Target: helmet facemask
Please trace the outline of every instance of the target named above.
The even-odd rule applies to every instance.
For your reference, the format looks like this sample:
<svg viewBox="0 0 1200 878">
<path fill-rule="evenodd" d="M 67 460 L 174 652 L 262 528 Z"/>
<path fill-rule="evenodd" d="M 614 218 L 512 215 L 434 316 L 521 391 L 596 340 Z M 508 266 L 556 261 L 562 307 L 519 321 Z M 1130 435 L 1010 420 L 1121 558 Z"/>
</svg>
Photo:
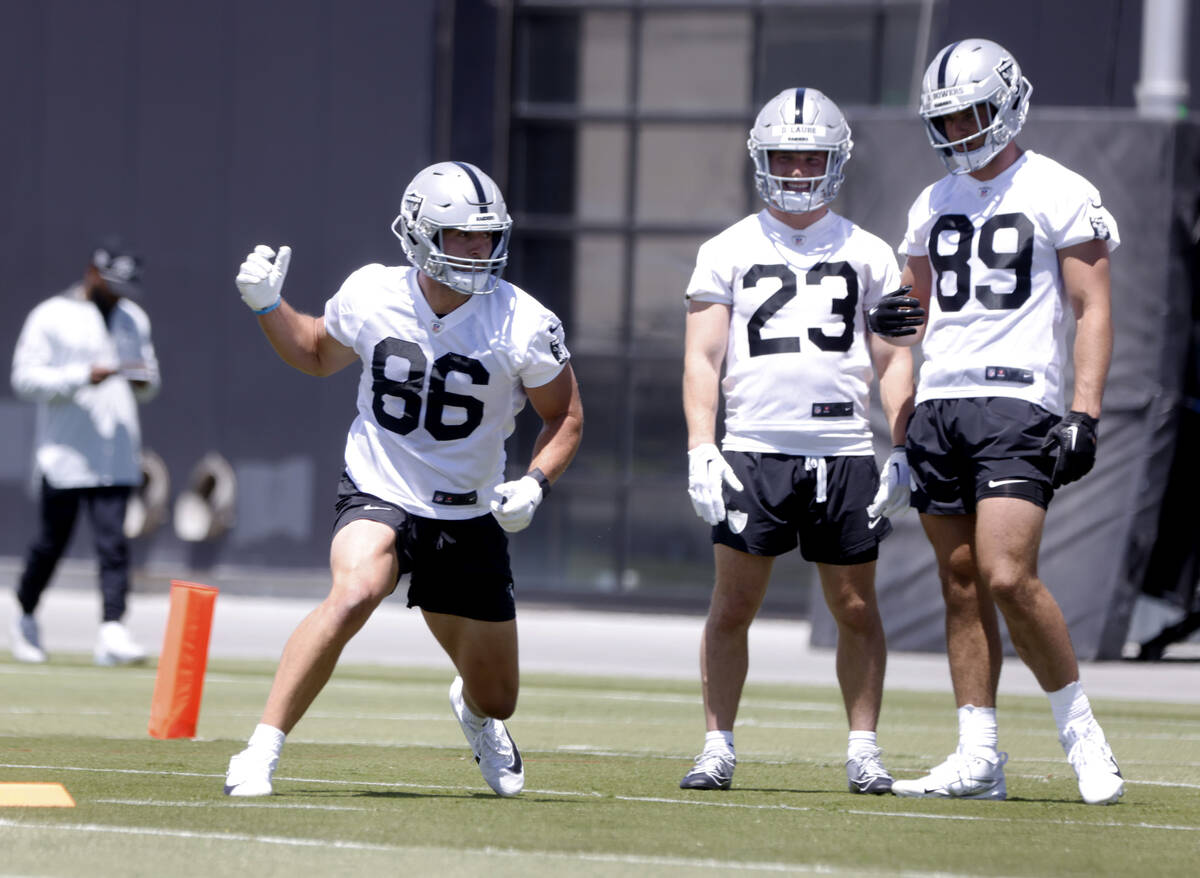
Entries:
<svg viewBox="0 0 1200 878">
<path fill-rule="evenodd" d="M 434 280 L 466 295 L 487 294 L 495 290 L 507 262 L 509 240 L 512 223 L 497 185 L 479 169 L 465 163 L 447 162 L 431 166 L 417 175 L 404 193 L 401 212 L 392 224 L 392 230 L 400 240 L 406 256 L 413 265 Z M 485 259 L 451 255 L 445 252 L 444 234 L 447 229 L 491 233 L 491 252 Z"/>
<path fill-rule="evenodd" d="M 844 167 L 851 154 L 852 144 L 849 127 L 840 111 L 832 101 L 816 89 L 786 89 L 766 103 L 758 115 L 747 143 L 750 156 L 754 164 L 756 189 L 768 204 L 786 213 L 798 214 L 812 211 L 834 200 L 844 180 Z M 779 176 L 770 173 L 770 153 L 777 151 L 802 152 L 825 152 L 827 159 L 824 175 L 811 177 Z"/>
<path fill-rule="evenodd" d="M 848 150 L 797 148 L 787 150 L 798 152 L 824 152 L 827 158 L 825 174 L 810 177 L 778 176 L 770 173 L 770 153 L 784 149 L 750 148 L 755 167 L 756 190 L 766 202 L 786 213 L 805 213 L 816 209 L 834 200 L 844 180 L 843 166 L 848 158 Z"/>
</svg>

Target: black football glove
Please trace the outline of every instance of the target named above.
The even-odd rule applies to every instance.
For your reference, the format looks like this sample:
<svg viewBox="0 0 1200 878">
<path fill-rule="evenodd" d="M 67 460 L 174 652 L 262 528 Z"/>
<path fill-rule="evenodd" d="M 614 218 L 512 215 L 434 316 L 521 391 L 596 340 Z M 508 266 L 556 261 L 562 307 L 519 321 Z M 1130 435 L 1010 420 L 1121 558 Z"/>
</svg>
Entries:
<svg viewBox="0 0 1200 878">
<path fill-rule="evenodd" d="M 905 285 L 887 295 L 868 312 L 868 324 L 871 331 L 880 336 L 898 337 L 916 334 L 917 328 L 924 323 L 926 314 L 919 304 L 917 299 L 908 295 L 911 290 L 911 285 Z"/>
<path fill-rule="evenodd" d="M 1043 453 L 1056 458 L 1052 478 L 1052 487 L 1057 488 L 1081 478 L 1091 470 L 1094 464 L 1097 446 L 1097 420 L 1083 412 L 1071 411 L 1052 429 L 1042 444 Z"/>
</svg>

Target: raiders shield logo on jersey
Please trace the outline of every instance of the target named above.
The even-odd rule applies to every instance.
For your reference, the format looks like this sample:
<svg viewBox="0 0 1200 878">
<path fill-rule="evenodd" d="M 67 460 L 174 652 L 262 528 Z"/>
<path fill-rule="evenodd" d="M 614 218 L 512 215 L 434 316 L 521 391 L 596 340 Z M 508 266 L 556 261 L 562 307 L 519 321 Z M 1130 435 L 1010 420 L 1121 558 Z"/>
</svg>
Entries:
<svg viewBox="0 0 1200 878">
<path fill-rule="evenodd" d="M 551 353 L 559 364 L 566 363 L 568 356 L 565 347 L 556 334 L 559 330 L 562 324 L 556 324 L 548 328 L 550 336 L 549 347 Z"/>
</svg>

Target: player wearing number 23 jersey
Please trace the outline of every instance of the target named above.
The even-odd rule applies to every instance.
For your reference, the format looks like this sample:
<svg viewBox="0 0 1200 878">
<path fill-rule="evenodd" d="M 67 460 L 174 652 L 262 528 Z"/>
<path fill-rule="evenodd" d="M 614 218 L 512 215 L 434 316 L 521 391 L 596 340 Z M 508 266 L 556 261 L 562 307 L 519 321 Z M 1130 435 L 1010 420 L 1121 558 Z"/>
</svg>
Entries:
<svg viewBox="0 0 1200 878">
<path fill-rule="evenodd" d="M 851 128 L 835 103 L 817 89 L 790 88 L 770 99 L 759 111 L 748 141 L 757 189 L 767 205 L 701 245 L 688 287 L 682 403 L 688 427 L 689 496 L 698 515 L 712 527 L 716 578 L 701 650 L 707 731 L 704 748 L 679 786 L 690 789 L 729 788 L 735 763 L 732 728 L 747 666 L 746 632 L 765 594 L 775 558 L 798 546 L 802 557 L 816 565 L 827 603 L 838 627 L 838 665 L 861 669 L 841 680 L 849 727 L 846 776 L 851 793 L 887 793 L 893 780 L 882 763 L 875 731 L 881 704 L 886 644 L 873 588 L 880 542 L 892 531 L 888 516 L 908 506 L 909 483 L 902 442 L 913 399 L 911 356 L 867 331 L 867 315 L 900 281 L 895 256 L 883 241 L 830 210 L 852 151 Z M 876 376 L 894 447 L 882 480 L 876 467 L 868 408 L 870 383 Z M 724 434 L 717 447 L 718 402 L 724 397 Z"/>
<path fill-rule="evenodd" d="M 732 308 L 722 387 L 726 408 L 723 450 L 784 453 L 792 455 L 873 455 L 869 413 L 869 391 L 874 372 L 866 341 L 866 311 L 899 284 L 899 270 L 887 243 L 831 211 L 803 231 L 790 228 L 765 210 L 743 219 L 702 245 L 686 294 L 689 301 L 722 303 Z"/>
</svg>

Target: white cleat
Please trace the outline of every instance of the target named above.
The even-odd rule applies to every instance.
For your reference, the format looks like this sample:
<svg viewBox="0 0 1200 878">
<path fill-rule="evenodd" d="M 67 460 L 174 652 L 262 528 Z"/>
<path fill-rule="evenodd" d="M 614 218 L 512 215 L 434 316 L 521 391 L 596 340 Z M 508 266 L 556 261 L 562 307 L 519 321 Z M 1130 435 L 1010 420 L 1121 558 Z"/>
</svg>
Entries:
<svg viewBox="0 0 1200 878">
<path fill-rule="evenodd" d="M 1077 775 L 1080 794 L 1086 804 L 1114 804 L 1124 793 L 1124 780 L 1117 763 L 1099 725 L 1093 720 L 1084 723 L 1069 724 L 1059 738 L 1069 762 Z"/>
<path fill-rule="evenodd" d="M 483 777 L 495 793 L 503 797 L 514 797 L 522 791 L 524 784 L 523 763 L 521 755 L 502 721 L 494 718 L 487 718 L 482 727 L 477 728 L 465 718 L 465 705 L 462 694 L 463 684 L 461 677 L 456 677 L 450 686 L 449 697 L 453 711 L 472 750 Z"/>
<path fill-rule="evenodd" d="M 877 746 L 854 755 L 847 759 L 845 765 L 849 791 L 853 793 L 881 795 L 891 791 L 894 783 L 893 777 L 882 763 L 881 758 L 882 751 Z"/>
<path fill-rule="evenodd" d="M 928 775 L 914 780 L 894 780 L 891 790 L 894 794 L 902 797 L 984 799 L 1005 800 L 1007 793 L 1003 767 L 1008 758 L 1008 753 L 998 753 L 991 757 L 975 752 L 965 752 L 958 748 L 941 764 L 932 769 Z"/>
<path fill-rule="evenodd" d="M 28 663 L 46 663 L 48 654 L 41 648 L 39 627 L 35 618 L 28 614 L 22 614 L 13 620 L 11 628 L 11 649 L 14 659 L 19 662 Z"/>
<path fill-rule="evenodd" d="M 94 652 L 94 661 L 96 665 L 105 666 L 132 664 L 144 661 L 147 655 L 145 649 L 133 640 L 127 628 L 119 620 L 101 623 Z"/>
<path fill-rule="evenodd" d="M 706 749 L 695 757 L 694 765 L 678 784 L 681 789 L 713 790 L 730 790 L 737 757 L 731 750 L 719 748 Z"/>
<path fill-rule="evenodd" d="M 246 797 L 269 796 L 273 793 L 272 778 L 280 757 L 263 748 L 248 748 L 231 757 L 225 781 L 224 792 L 227 796 Z"/>
</svg>

